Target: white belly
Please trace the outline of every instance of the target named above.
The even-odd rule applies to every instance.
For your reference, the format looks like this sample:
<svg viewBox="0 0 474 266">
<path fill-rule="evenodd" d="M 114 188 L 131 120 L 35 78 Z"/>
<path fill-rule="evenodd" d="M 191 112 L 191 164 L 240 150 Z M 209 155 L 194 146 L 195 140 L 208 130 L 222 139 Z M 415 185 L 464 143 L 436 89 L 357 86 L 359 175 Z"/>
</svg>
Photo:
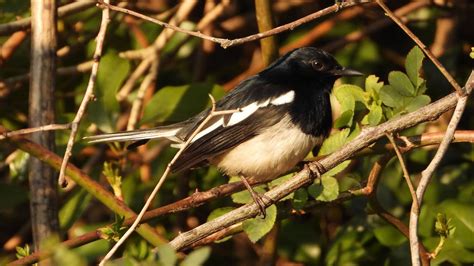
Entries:
<svg viewBox="0 0 474 266">
<path fill-rule="evenodd" d="M 237 146 L 233 149 L 211 160 L 212 163 L 217 165 L 219 169 L 231 176 L 242 175 L 246 177 L 254 177 L 260 179 L 272 179 L 290 170 L 299 162 L 304 159 L 314 146 L 322 142 L 322 138 L 309 135 L 302 132 L 291 121 L 289 117 L 284 117 L 281 121 L 266 130 L 255 137 Z"/>
</svg>

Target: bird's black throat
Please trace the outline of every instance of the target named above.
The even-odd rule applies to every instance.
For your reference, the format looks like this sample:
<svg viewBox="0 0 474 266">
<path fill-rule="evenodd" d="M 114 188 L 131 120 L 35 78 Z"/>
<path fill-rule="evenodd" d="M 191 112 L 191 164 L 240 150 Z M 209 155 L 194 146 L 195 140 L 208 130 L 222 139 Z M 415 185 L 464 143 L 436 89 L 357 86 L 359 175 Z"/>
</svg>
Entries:
<svg viewBox="0 0 474 266">
<path fill-rule="evenodd" d="M 329 96 L 334 83 L 333 79 L 330 80 L 320 79 L 303 84 L 298 84 L 295 90 L 295 98 L 293 102 L 290 106 L 289 113 L 292 119 L 292 122 L 296 124 L 305 133 L 317 137 L 322 136 L 327 137 L 332 127 L 332 114 L 330 100 Z"/>
</svg>

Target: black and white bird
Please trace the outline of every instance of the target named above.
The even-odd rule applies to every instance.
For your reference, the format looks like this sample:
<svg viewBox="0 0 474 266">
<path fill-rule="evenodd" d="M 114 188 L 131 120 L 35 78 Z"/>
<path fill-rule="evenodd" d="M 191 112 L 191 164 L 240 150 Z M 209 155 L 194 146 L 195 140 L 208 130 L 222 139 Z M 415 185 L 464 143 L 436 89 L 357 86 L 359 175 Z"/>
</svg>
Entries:
<svg viewBox="0 0 474 266">
<path fill-rule="evenodd" d="M 343 67 L 328 52 L 312 47 L 305 47 L 291 51 L 277 60 L 263 71 L 243 81 L 227 95 L 215 103 L 216 111 L 240 109 L 239 112 L 213 118 L 204 127 L 191 141 L 178 159 L 171 167 L 172 171 L 177 172 L 211 163 L 215 165 L 224 173 L 230 176 L 240 176 L 264 216 L 265 212 L 263 201 L 253 190 L 245 179 L 250 177 L 269 180 L 289 171 L 328 136 L 332 126 L 332 114 L 329 96 L 336 79 L 343 76 L 362 75 L 357 71 Z M 184 144 L 209 113 L 212 110 L 208 109 L 185 121 L 170 125 L 147 129 L 92 136 L 86 138 L 91 143 L 119 141 L 133 141 L 131 147 L 139 146 L 152 139 L 166 138 L 177 144 Z"/>
</svg>

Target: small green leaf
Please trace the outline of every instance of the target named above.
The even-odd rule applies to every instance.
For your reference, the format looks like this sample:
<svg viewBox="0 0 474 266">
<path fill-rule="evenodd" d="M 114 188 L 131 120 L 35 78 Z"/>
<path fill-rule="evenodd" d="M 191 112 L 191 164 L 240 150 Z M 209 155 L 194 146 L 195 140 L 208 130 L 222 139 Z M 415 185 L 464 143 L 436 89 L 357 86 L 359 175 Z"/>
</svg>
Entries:
<svg viewBox="0 0 474 266">
<path fill-rule="evenodd" d="M 378 105 L 374 104 L 373 104 L 370 109 L 369 113 L 367 115 L 368 124 L 371 126 L 375 126 L 379 124 L 382 120 L 383 116 L 382 107 Z"/>
<path fill-rule="evenodd" d="M 425 56 L 421 50 L 418 46 L 414 46 L 407 55 L 405 63 L 405 66 L 406 72 L 411 81 L 415 86 L 417 88 L 420 86 L 423 79 L 419 77 L 419 72 L 422 66 L 423 60 Z"/>
<path fill-rule="evenodd" d="M 474 58 L 474 47 L 471 47 L 471 51 L 470 56 L 473 60 Z"/>
<path fill-rule="evenodd" d="M 116 99 L 116 93 L 127 76 L 130 69 L 130 65 L 129 61 L 120 58 L 116 52 L 110 49 L 101 59 L 97 76 L 96 90 L 95 91 L 96 101 L 91 102 L 88 112 L 88 116 L 89 121 L 96 124 L 103 132 L 111 132 L 115 130 L 115 121 L 119 109 L 119 105 Z"/>
<path fill-rule="evenodd" d="M 273 227 L 276 220 L 277 213 L 277 209 L 275 205 L 270 205 L 266 210 L 266 217 L 263 219 L 258 217 L 243 222 L 243 229 L 246 233 L 251 241 L 255 243 L 270 231 Z"/>
<path fill-rule="evenodd" d="M 407 112 L 411 112 L 415 111 L 424 106 L 425 106 L 430 103 L 431 100 L 429 96 L 427 95 L 419 95 L 412 99 L 404 109 Z"/>
<path fill-rule="evenodd" d="M 400 246 L 402 244 L 407 241 L 405 237 L 391 225 L 383 225 L 385 226 L 380 226 L 373 229 L 373 232 L 375 236 L 380 243 L 385 246 L 392 247 Z"/>
<path fill-rule="evenodd" d="M 166 243 L 164 244 L 160 244 L 157 248 L 157 252 L 159 259 L 160 265 L 167 266 L 172 266 L 176 265 L 177 258 L 176 253 L 176 252 L 170 244 Z"/>
<path fill-rule="evenodd" d="M 351 161 L 350 160 L 346 160 L 336 166 L 325 173 L 324 174 L 323 176 L 334 176 L 339 173 L 341 172 L 348 167 Z"/>
<path fill-rule="evenodd" d="M 300 188 L 294 192 L 294 194 L 292 204 L 293 208 L 298 209 L 302 209 L 306 203 L 308 199 L 308 194 L 305 188 Z"/>
<path fill-rule="evenodd" d="M 204 264 L 209 257 L 211 253 L 211 248 L 209 247 L 204 247 L 197 249 L 192 252 L 187 256 L 185 258 L 180 264 L 182 266 L 197 266 L 204 265 Z"/>
<path fill-rule="evenodd" d="M 81 190 L 74 191 L 72 197 L 69 197 L 65 204 L 64 203 L 59 212 L 59 216 L 60 226 L 61 229 L 67 231 L 82 214 L 89 204 L 92 198 L 92 194 L 88 193 L 85 189 L 79 189 Z"/>
<path fill-rule="evenodd" d="M 393 71 L 389 73 L 388 79 L 391 86 L 400 94 L 404 96 L 414 96 L 415 94 L 415 88 L 406 74 L 400 71 Z"/>
<path fill-rule="evenodd" d="M 381 88 L 380 93 L 380 98 L 385 105 L 394 108 L 398 107 L 402 105 L 406 98 L 406 97 L 402 95 L 391 86 L 389 85 L 385 85 Z"/>
<path fill-rule="evenodd" d="M 310 192 L 311 195 L 317 200 L 326 202 L 336 200 L 339 194 L 339 187 L 337 179 L 333 177 L 329 176 L 322 176 L 321 179 L 321 183 L 322 184 L 313 186 Z M 318 185 L 321 188 L 317 188 Z"/>
<path fill-rule="evenodd" d="M 318 153 L 318 155 L 326 155 L 331 153 L 335 151 L 344 145 L 350 132 L 350 129 L 346 128 L 328 137 L 323 143 Z"/>
<path fill-rule="evenodd" d="M 346 110 L 341 114 L 335 122 L 334 125 L 335 128 L 340 128 L 348 126 L 351 127 L 354 114 L 355 113 L 351 110 Z"/>
<path fill-rule="evenodd" d="M 367 77 L 365 83 L 365 88 L 367 92 L 369 92 L 372 97 L 372 98 L 377 99 L 380 92 L 380 90 L 383 86 L 385 84 L 381 81 L 382 82 L 378 82 L 379 78 L 378 77 L 374 75 L 371 75 Z"/>
<path fill-rule="evenodd" d="M 208 94 L 211 92 L 216 92 L 220 91 L 213 84 L 203 83 L 197 83 L 193 84 L 180 86 L 167 86 L 160 89 L 150 100 L 144 109 L 144 114 L 141 123 L 156 122 L 163 122 L 168 121 L 173 122 L 185 120 L 191 116 L 196 114 L 204 109 L 208 104 L 210 102 Z"/>
</svg>

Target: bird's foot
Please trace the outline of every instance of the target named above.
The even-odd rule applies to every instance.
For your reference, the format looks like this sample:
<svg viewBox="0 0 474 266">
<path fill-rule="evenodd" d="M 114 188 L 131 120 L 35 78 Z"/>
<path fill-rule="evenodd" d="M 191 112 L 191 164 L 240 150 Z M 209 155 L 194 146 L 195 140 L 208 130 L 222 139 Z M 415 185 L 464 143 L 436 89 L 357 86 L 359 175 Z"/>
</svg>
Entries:
<svg viewBox="0 0 474 266">
<path fill-rule="evenodd" d="M 313 161 L 310 165 L 309 167 L 311 171 L 309 172 L 316 174 L 317 179 L 318 178 L 321 178 L 322 174 L 326 172 L 327 171 L 325 167 L 320 163 L 317 161 Z"/>
<path fill-rule="evenodd" d="M 264 194 L 260 194 L 255 191 L 250 185 L 244 176 L 240 176 L 241 180 L 249 192 L 253 200 L 258 206 L 263 219 L 266 217 L 266 207 L 265 200 L 268 202 L 272 202 L 272 199 L 271 199 L 267 196 Z"/>
</svg>

